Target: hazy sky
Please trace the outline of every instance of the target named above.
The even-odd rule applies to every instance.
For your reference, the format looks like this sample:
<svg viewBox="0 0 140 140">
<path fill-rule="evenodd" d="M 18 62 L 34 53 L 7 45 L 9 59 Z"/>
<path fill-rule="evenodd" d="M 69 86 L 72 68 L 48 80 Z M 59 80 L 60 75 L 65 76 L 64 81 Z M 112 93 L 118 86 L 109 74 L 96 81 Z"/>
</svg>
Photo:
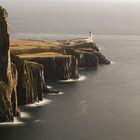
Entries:
<svg viewBox="0 0 140 140">
<path fill-rule="evenodd" d="M 69 1 L 75 1 L 75 2 L 79 1 L 83 1 L 87 2 L 88 1 L 93 2 L 97 1 L 95 2 L 140 2 L 140 0 L 19 0 L 21 1 L 17 0 L 10 0 L 12 1 L 6 0 L 1 0 L 1 2 L 16 2 L 14 1 L 18 2 L 23 1 L 29 1 L 27 2 L 31 1 L 35 2 L 39 1 L 37 2 L 45 1 L 43 2 L 47 1 L 45 2 L 50 1 L 66 1 L 64 2 Z"/>
<path fill-rule="evenodd" d="M 89 29 L 94 31 L 97 34 L 140 34 L 140 4 L 140 0 L 0 0 L 0 4 L 7 9 L 9 13 L 10 23 L 13 33 L 28 33 L 26 32 L 33 33 L 64 33 L 68 34 L 70 33 L 79 34 L 87 32 Z"/>
</svg>

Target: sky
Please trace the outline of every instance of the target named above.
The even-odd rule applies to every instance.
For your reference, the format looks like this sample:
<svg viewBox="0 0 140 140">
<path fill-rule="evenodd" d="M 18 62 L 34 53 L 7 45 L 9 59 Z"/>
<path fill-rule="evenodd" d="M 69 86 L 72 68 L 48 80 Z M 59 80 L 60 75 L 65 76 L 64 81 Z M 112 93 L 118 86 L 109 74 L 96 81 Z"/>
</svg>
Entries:
<svg viewBox="0 0 140 140">
<path fill-rule="evenodd" d="M 5 4 L 9 5 L 15 3 L 28 2 L 32 3 L 31 2 L 37 3 L 40 2 L 38 3 L 45 2 L 53 2 L 51 3 L 56 2 L 66 2 L 64 3 L 69 2 L 81 2 L 79 1 L 84 2 L 92 2 L 101 3 L 99 2 L 106 3 L 140 3 L 140 0 L 1 0 L 0 3 L 1 5 L 5 5 Z"/>
<path fill-rule="evenodd" d="M 94 1 L 99 2 L 140 2 L 140 0 L 19 0 L 21 1 L 17 0 L 11 0 L 14 2 L 26 1 L 31 2 L 29 1 L 35 2 L 39 2 L 44 1 L 42 2 L 54 1 L 58 2 L 61 1 L 68 2 L 69 1 L 73 1 L 78 2 L 83 1 L 88 2 L 86 1 L 92 2 L 96 2 Z M 0 0 L 3 2 L 10 2 L 12 1 L 4 0 Z"/>
<path fill-rule="evenodd" d="M 31 33 L 35 32 L 40 33 L 38 32 L 56 33 L 73 33 L 77 34 L 82 33 L 88 32 L 86 30 L 93 29 L 96 34 L 140 34 L 140 4 L 140 0 L 4 0 L 0 0 L 0 4 L 5 8 L 6 8 L 9 14 L 10 24 L 12 28 L 12 33 L 18 33 L 29 32 Z M 85 1 L 81 3 L 80 1 Z"/>
</svg>

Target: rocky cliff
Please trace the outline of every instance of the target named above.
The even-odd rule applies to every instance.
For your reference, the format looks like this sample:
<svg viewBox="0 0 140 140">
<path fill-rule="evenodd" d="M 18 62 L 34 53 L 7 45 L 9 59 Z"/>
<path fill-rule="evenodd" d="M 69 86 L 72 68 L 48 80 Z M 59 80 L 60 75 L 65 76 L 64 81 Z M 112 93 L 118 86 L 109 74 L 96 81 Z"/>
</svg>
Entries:
<svg viewBox="0 0 140 140">
<path fill-rule="evenodd" d="M 8 15 L 5 9 L 3 9 L 0 5 L 0 122 L 9 121 L 13 121 L 13 117 L 19 115 L 17 109 L 17 94 L 16 90 L 17 78 L 17 72 L 14 64 L 12 64 L 10 59 L 9 42 L 9 36 L 8 27 L 8 23 L 7 19 Z"/>
<path fill-rule="evenodd" d="M 34 103 L 43 100 L 43 94 L 46 90 L 46 84 L 44 78 L 44 69 L 42 65 L 34 62 L 24 60 L 19 58 L 20 57 L 12 56 L 12 61 L 16 66 L 18 74 L 17 87 L 17 91 L 18 105 L 22 105 Z"/>
<path fill-rule="evenodd" d="M 46 82 L 48 80 L 54 81 L 57 80 L 77 79 L 78 79 L 79 75 L 78 74 L 78 68 L 77 70 L 78 64 L 77 60 L 74 56 L 70 55 L 66 55 L 55 53 L 49 53 L 45 52 L 47 53 L 43 53 L 27 54 L 18 55 L 19 58 L 24 60 L 33 61 L 31 62 L 36 62 L 43 65 L 44 67 L 44 73 Z"/>
<path fill-rule="evenodd" d="M 77 58 L 78 62 L 78 67 L 96 67 L 100 64 L 110 64 L 110 61 L 101 53 L 99 51 L 98 46 L 97 48 L 96 43 L 92 42 L 94 43 L 90 42 L 92 43 L 84 43 L 76 45 L 70 46 L 66 46 L 62 47 L 63 49 L 63 53 L 66 54 L 73 55 Z"/>
<path fill-rule="evenodd" d="M 42 41 L 32 40 L 17 40 L 12 42 L 11 52 L 23 59 L 31 61 L 36 62 L 43 65 L 44 66 L 45 74 L 45 79 L 48 80 L 59 80 L 76 79 L 79 77 L 78 74 L 78 67 L 81 68 L 87 68 L 96 67 L 101 64 L 110 64 L 110 61 L 101 53 L 100 53 L 98 48 L 94 42 L 88 43 L 83 43 L 71 46 L 70 45 L 64 46 L 66 45 L 59 41 L 53 42 Z"/>
</svg>

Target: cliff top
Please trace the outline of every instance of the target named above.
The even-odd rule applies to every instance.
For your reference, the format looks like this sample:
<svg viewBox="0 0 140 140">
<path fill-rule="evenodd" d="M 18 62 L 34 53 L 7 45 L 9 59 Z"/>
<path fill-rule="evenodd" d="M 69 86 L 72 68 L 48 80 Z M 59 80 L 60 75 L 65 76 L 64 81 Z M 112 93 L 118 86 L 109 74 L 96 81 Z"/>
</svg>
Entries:
<svg viewBox="0 0 140 140">
<path fill-rule="evenodd" d="M 11 45 L 11 48 L 9 49 L 13 50 L 17 50 L 18 49 L 19 50 L 26 49 L 41 48 L 50 48 L 57 47 L 61 45 L 61 43 L 57 41 L 48 41 L 34 40 L 12 40 L 10 41 Z"/>
<path fill-rule="evenodd" d="M 93 52 L 98 51 L 98 49 L 94 43 L 85 43 L 85 42 L 81 44 L 77 44 L 73 46 L 65 46 L 65 43 L 62 41 L 52 41 L 34 40 L 12 40 L 10 41 L 11 45 L 10 49 L 12 53 L 19 56 L 19 57 L 24 59 L 39 58 L 48 58 L 69 57 L 69 56 L 65 54 L 64 48 L 66 48 L 70 49 L 72 47 L 75 51 L 86 52 L 90 52 L 88 53 L 95 51 Z M 64 54 L 66 55 L 63 55 Z"/>
<path fill-rule="evenodd" d="M 50 58 L 54 57 L 55 58 L 60 57 L 58 58 L 63 57 L 69 57 L 69 55 L 65 55 L 58 53 L 50 52 L 47 52 L 43 53 L 38 53 L 30 54 L 26 54 L 16 55 L 19 56 L 19 57 L 24 59 L 37 58 Z"/>
</svg>

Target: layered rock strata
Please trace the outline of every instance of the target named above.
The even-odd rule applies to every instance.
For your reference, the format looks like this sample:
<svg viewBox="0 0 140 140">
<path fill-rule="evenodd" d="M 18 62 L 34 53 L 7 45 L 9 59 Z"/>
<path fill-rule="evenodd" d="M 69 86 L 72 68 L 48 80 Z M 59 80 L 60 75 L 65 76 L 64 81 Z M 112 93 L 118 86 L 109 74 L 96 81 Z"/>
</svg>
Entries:
<svg viewBox="0 0 140 140">
<path fill-rule="evenodd" d="M 17 89 L 18 105 L 22 105 L 34 103 L 43 100 L 43 92 L 45 92 L 46 84 L 44 78 L 44 69 L 42 65 L 34 62 L 24 60 L 19 58 L 20 57 L 12 56 L 12 60 L 16 66 L 17 67 L 17 71 L 19 76 L 18 75 Z"/>
<path fill-rule="evenodd" d="M 110 61 L 101 53 L 100 53 L 98 48 L 96 44 L 97 43 L 92 42 L 94 43 L 90 42 L 92 43 L 84 43 L 72 46 L 66 46 L 62 47 L 63 49 L 63 53 L 65 54 L 74 55 L 78 60 L 79 67 L 94 67 L 99 65 L 100 64 L 110 64 Z"/>
<path fill-rule="evenodd" d="M 78 74 L 78 68 L 77 70 L 78 64 L 77 60 L 74 56 L 70 55 L 64 55 L 56 53 L 38 53 L 34 54 L 28 54 L 18 55 L 19 58 L 22 59 L 30 61 L 36 62 L 43 65 L 44 66 L 44 70 L 45 80 L 61 80 L 74 79 L 78 79 L 79 75 Z"/>
</svg>

